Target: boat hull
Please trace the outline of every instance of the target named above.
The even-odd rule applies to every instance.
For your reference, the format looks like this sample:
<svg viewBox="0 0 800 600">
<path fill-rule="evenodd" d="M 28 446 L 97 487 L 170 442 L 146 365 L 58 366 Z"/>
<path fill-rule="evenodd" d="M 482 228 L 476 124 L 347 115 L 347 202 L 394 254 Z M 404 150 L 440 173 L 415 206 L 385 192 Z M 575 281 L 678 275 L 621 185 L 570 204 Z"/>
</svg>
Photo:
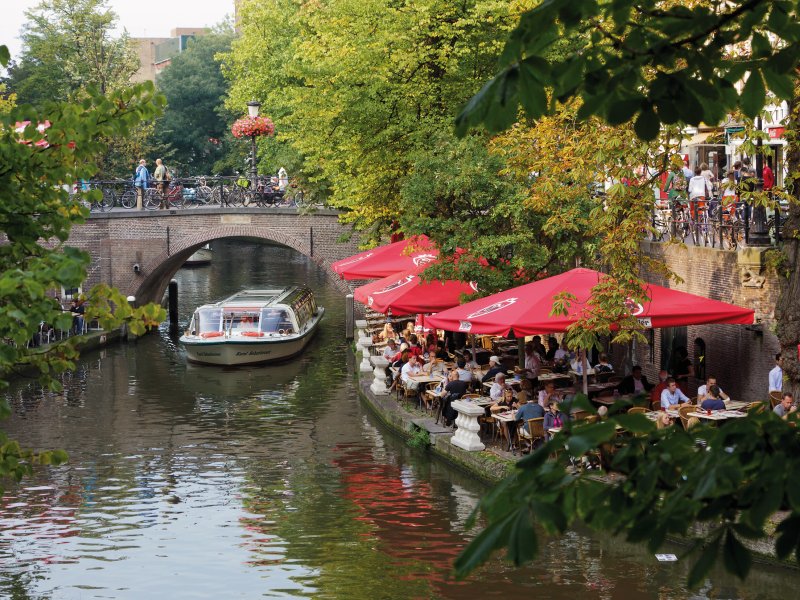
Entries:
<svg viewBox="0 0 800 600">
<path fill-rule="evenodd" d="M 269 336 L 261 338 L 251 338 L 239 337 L 202 339 L 197 336 L 182 335 L 180 340 L 186 351 L 189 362 L 204 364 L 226 366 L 249 365 L 284 361 L 301 353 L 315 333 L 324 311 L 320 306 L 319 313 L 302 334 Z"/>
<path fill-rule="evenodd" d="M 184 263 L 185 266 L 200 266 L 210 264 L 213 257 L 213 251 L 211 248 L 203 247 L 193 253 Z"/>
</svg>

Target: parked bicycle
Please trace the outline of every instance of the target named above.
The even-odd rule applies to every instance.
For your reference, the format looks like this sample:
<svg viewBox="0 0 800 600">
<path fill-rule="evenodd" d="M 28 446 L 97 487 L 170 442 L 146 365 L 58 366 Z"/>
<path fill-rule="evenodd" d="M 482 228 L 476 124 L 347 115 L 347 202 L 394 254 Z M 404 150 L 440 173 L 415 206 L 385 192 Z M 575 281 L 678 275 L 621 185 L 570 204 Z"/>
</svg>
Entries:
<svg viewBox="0 0 800 600">
<path fill-rule="evenodd" d="M 182 208 L 185 201 L 182 184 L 177 180 L 173 179 L 172 181 L 146 189 L 144 200 L 144 207 L 148 210 L 154 210 L 160 208 Z"/>
</svg>

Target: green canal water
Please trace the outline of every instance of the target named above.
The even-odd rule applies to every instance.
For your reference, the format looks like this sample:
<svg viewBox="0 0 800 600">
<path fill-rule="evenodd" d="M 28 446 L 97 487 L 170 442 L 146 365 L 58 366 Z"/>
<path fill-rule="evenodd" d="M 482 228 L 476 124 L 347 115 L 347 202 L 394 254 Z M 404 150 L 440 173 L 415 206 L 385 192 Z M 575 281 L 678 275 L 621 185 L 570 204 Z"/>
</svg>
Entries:
<svg viewBox="0 0 800 600">
<path fill-rule="evenodd" d="M 757 565 L 746 584 L 718 571 L 697 591 L 683 589 L 687 565 L 660 562 L 638 547 L 577 532 L 544 544 L 541 558 L 532 566 L 515 570 L 497 558 L 465 582 L 451 579 L 451 562 L 474 534 L 464 524 L 486 487 L 408 447 L 381 427 L 358 401 L 344 342 L 344 305 L 342 295 L 311 261 L 287 248 L 237 241 L 218 241 L 212 265 L 178 272 L 182 320 L 186 321 L 194 306 L 247 287 L 309 283 L 327 312 L 321 330 L 301 358 L 283 365 L 230 369 L 188 365 L 177 341 L 166 329 L 137 341 L 86 355 L 59 394 L 49 393 L 27 381 L 16 381 L 7 395 L 14 411 L 3 427 L 28 447 L 67 449 L 71 461 L 63 467 L 39 469 L 34 476 L 9 487 L 0 505 L 0 597 L 18 599 L 271 598 L 290 597 L 367 599 L 531 597 L 559 599 L 792 598 L 800 580 L 797 572 Z"/>
</svg>

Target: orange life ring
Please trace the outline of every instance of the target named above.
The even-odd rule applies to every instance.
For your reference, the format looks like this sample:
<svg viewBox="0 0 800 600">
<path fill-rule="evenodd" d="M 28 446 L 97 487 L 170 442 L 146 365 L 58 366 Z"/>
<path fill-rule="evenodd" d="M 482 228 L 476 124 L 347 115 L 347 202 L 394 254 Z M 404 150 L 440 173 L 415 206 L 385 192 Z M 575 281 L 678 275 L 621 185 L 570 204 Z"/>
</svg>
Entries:
<svg viewBox="0 0 800 600">
<path fill-rule="evenodd" d="M 245 331 L 240 333 L 242 336 L 251 337 L 263 337 L 264 333 L 263 332 L 253 331 Z"/>
<path fill-rule="evenodd" d="M 201 334 L 201 337 L 206 338 L 211 338 L 220 337 L 224 335 L 224 333 L 220 331 L 215 331 L 217 332 L 206 332 Z"/>
</svg>

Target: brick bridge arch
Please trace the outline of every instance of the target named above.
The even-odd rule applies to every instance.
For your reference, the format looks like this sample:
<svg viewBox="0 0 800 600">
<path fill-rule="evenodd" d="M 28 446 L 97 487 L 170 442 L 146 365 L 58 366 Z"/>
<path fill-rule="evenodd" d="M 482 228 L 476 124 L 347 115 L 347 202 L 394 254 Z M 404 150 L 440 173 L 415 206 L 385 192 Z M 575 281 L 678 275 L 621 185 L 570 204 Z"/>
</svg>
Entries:
<svg viewBox="0 0 800 600">
<path fill-rule="evenodd" d="M 89 252 L 91 258 L 86 287 L 103 282 L 119 288 L 125 295 L 135 296 L 138 303 L 160 301 L 170 280 L 191 254 L 208 242 L 224 238 L 244 238 L 268 241 L 287 246 L 309 257 L 329 272 L 334 283 L 345 292 L 351 288 L 330 270 L 330 263 L 357 252 L 357 236 L 352 235 L 350 227 L 339 222 L 337 211 L 320 210 L 310 214 L 301 214 L 296 209 L 252 208 L 201 208 L 165 211 L 116 211 L 92 214 L 85 224 L 74 227 L 68 243 Z"/>
</svg>

